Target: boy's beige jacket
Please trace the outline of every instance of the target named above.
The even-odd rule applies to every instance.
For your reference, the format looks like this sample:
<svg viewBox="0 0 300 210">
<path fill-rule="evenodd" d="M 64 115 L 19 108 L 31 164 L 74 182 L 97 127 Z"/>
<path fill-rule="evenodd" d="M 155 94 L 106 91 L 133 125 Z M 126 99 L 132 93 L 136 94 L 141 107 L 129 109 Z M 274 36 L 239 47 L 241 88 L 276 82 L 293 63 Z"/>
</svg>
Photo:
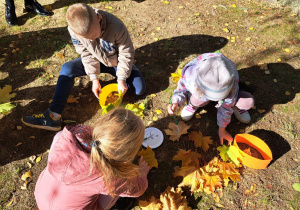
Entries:
<svg viewBox="0 0 300 210">
<path fill-rule="evenodd" d="M 118 80 L 126 80 L 130 76 L 133 62 L 134 58 L 134 48 L 130 36 L 126 27 L 122 21 L 113 15 L 107 12 L 96 9 L 95 10 L 97 14 L 101 14 L 102 18 L 100 21 L 101 33 L 100 37 L 93 41 L 89 39 L 84 38 L 75 34 L 69 26 L 68 29 L 69 32 L 76 50 L 81 56 L 84 67 L 86 72 L 89 76 L 91 80 L 97 79 L 101 71 L 100 66 L 100 62 L 106 66 L 111 67 L 117 67 L 117 74 Z"/>
</svg>

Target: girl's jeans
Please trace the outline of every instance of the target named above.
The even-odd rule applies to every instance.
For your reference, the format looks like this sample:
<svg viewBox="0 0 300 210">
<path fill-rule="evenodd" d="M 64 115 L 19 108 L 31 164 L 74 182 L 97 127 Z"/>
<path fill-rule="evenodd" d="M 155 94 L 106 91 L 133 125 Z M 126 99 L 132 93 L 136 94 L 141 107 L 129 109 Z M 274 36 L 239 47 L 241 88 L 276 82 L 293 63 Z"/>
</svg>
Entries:
<svg viewBox="0 0 300 210">
<path fill-rule="evenodd" d="M 63 114 L 62 113 L 67 103 L 67 100 L 69 96 L 74 85 L 74 81 L 75 77 L 79 77 L 82 76 L 87 75 L 85 71 L 80 57 L 76 59 L 63 64 L 60 72 L 52 102 L 50 106 L 50 110 L 59 114 Z M 129 78 L 127 78 L 126 82 L 129 88 L 130 89 L 134 90 L 136 95 L 141 95 L 145 92 L 146 88 L 145 82 L 143 77 L 141 73 L 135 65 L 133 64 L 131 74 Z M 108 73 L 116 77 L 117 67 L 108 67 L 101 63 L 100 64 L 101 73 Z"/>
</svg>

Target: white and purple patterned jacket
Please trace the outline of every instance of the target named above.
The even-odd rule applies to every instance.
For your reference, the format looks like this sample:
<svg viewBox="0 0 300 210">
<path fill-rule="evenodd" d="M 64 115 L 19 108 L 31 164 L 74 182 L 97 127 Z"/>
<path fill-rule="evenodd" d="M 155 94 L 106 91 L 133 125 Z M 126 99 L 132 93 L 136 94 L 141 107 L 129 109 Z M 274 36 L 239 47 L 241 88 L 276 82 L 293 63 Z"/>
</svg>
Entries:
<svg viewBox="0 0 300 210">
<path fill-rule="evenodd" d="M 183 106 L 188 95 L 197 95 L 197 99 L 198 98 L 203 101 L 209 101 L 204 95 L 196 91 L 196 86 L 197 70 L 199 65 L 201 65 L 204 60 L 210 57 L 222 56 L 228 60 L 230 60 L 220 53 L 206 53 L 202 54 L 190 62 L 183 68 L 181 77 L 178 83 L 177 89 L 174 92 L 172 98 L 172 102 Z M 233 111 L 231 107 L 235 105 L 237 100 L 239 89 L 239 76 L 237 71 L 235 67 L 234 77 L 235 76 L 234 86 L 229 94 L 225 99 L 218 101 L 218 105 L 216 106 L 218 110 L 217 115 L 217 122 L 219 127 L 226 127 L 230 122 Z M 229 61 L 234 63 L 231 60 Z"/>
</svg>

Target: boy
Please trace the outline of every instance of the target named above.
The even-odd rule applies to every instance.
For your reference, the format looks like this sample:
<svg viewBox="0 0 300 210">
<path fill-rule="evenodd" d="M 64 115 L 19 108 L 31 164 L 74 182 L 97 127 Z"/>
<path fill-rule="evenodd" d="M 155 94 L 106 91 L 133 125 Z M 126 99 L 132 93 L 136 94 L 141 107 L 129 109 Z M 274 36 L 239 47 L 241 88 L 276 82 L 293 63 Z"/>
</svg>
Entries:
<svg viewBox="0 0 300 210">
<path fill-rule="evenodd" d="M 66 16 L 68 24 L 68 30 L 76 50 L 82 57 L 66 63 L 62 66 L 53 98 L 50 108 L 45 113 L 37 115 L 23 117 L 22 122 L 28 126 L 43 129 L 54 131 L 59 131 L 61 128 L 61 115 L 66 104 L 74 83 L 74 78 L 79 76 L 88 75 L 92 83 L 92 91 L 97 98 L 101 92 L 101 86 L 97 76 L 101 73 L 109 73 L 117 78 L 119 91 L 125 94 L 128 88 L 135 90 L 136 95 L 142 95 L 146 88 L 144 79 L 141 73 L 133 63 L 134 57 L 134 48 L 130 37 L 125 25 L 118 18 L 111 14 L 100 10 L 94 9 L 83 3 L 79 3 L 73 5 L 68 8 Z"/>
</svg>

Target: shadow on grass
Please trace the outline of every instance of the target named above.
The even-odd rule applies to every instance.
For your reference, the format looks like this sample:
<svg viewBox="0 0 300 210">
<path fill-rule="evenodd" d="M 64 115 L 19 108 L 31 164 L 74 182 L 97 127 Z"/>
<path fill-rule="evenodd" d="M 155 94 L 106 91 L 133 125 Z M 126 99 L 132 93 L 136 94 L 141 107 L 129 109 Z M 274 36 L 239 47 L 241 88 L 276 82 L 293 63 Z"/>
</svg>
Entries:
<svg viewBox="0 0 300 210">
<path fill-rule="evenodd" d="M 285 154 L 291 150 L 291 147 L 287 140 L 278 134 L 272 131 L 268 131 L 264 129 L 259 129 L 251 132 L 249 133 L 251 134 L 258 137 L 259 138 L 265 142 L 269 147 L 272 153 L 273 157 L 273 158 L 268 167 Z"/>
</svg>

